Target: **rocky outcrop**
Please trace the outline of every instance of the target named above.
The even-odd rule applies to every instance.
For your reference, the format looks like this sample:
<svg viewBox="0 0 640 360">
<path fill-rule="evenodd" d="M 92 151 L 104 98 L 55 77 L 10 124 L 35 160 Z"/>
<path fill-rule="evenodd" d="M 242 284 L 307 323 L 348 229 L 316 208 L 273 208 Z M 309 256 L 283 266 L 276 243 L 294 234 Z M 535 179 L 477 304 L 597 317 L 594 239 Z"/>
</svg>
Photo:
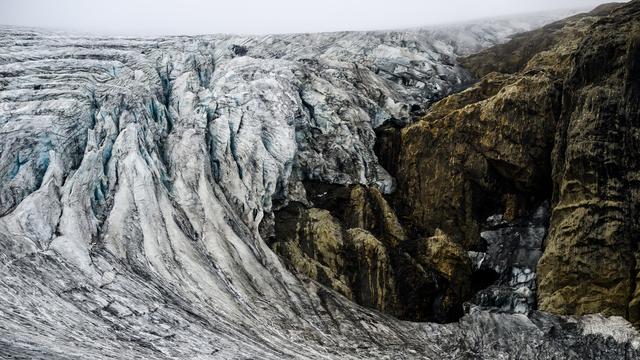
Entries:
<svg viewBox="0 0 640 360">
<path fill-rule="evenodd" d="M 537 296 L 540 309 L 561 314 L 601 313 L 622 316 L 638 323 L 638 243 L 636 239 L 638 198 L 636 186 L 639 160 L 637 131 L 639 94 L 638 85 L 640 2 L 633 1 L 627 5 L 605 5 L 591 13 L 573 17 L 540 30 L 517 36 L 513 41 L 462 60 L 476 74 L 484 76 L 475 86 L 434 104 L 419 122 L 402 129 L 394 147 L 401 148 L 397 167 L 398 193 L 395 201 L 401 221 L 408 224 L 409 234 L 429 233 L 440 227 L 478 260 L 495 251 L 497 233 L 482 220 L 492 213 L 509 223 L 510 230 L 545 199 L 552 201 L 548 234 L 537 270 Z M 514 271 L 510 286 L 513 290 L 523 284 L 520 300 L 512 292 L 493 287 L 477 294 L 475 302 L 496 303 L 495 297 L 507 299 L 506 308 L 532 308 L 534 265 L 542 249 L 542 235 L 519 238 L 535 240 L 525 256 L 527 265 L 523 268 L 507 266 Z M 511 244 L 509 231 L 501 233 L 498 243 Z"/>
<path fill-rule="evenodd" d="M 550 196 L 550 183 L 548 179 L 551 169 L 548 155 L 553 147 L 553 131 L 560 99 L 559 83 L 549 73 L 541 69 L 521 76 L 491 74 L 474 87 L 435 104 L 431 112 L 419 122 L 402 130 L 401 148 L 397 176 L 399 189 L 396 202 L 403 220 L 407 222 L 415 233 L 430 233 L 439 228 L 452 235 L 455 240 L 470 251 L 480 246 L 480 221 L 493 213 L 505 213 L 512 218 L 526 206 Z"/>
<path fill-rule="evenodd" d="M 337 291 L 359 304 L 391 314 L 402 319 L 418 321 L 452 321 L 462 316 L 462 305 L 471 295 L 471 263 L 465 250 L 438 229 L 433 237 L 414 239 L 408 239 L 395 213 L 379 190 L 359 185 L 347 187 L 317 183 L 307 183 L 307 194 L 314 207 L 309 208 L 299 203 L 292 204 L 277 212 L 275 218 L 275 231 L 270 245 L 285 261 L 293 271 L 309 277 Z"/>
<path fill-rule="evenodd" d="M 345 259 L 348 267 L 345 271 L 349 276 L 351 287 L 356 290 L 352 299 L 357 303 L 367 307 L 390 313 L 399 313 L 400 307 L 396 290 L 395 277 L 391 265 L 391 260 L 388 248 L 370 232 L 361 228 L 351 228 L 346 231 Z"/>
<path fill-rule="evenodd" d="M 552 163 L 551 154 L 555 143 L 556 127 L 560 117 L 564 79 L 572 69 L 572 57 L 583 37 L 587 35 L 592 25 L 606 14 L 607 5 L 588 14 L 575 16 L 547 26 L 543 29 L 516 36 L 514 40 L 461 60 L 473 73 L 484 76 L 476 84 L 433 105 L 420 121 L 403 129 L 395 146 L 401 148 L 396 172 L 399 189 L 396 202 L 402 219 L 409 223 L 415 233 L 432 232 L 437 226 L 453 235 L 455 239 L 470 250 L 480 245 L 480 223 L 489 215 L 500 213 L 512 220 L 529 208 L 552 196 Z"/>
<path fill-rule="evenodd" d="M 344 274 L 345 261 L 343 255 L 345 244 L 343 237 L 343 230 L 340 224 L 328 211 L 316 208 L 304 209 L 299 206 L 292 206 L 279 214 L 276 224 L 276 231 L 277 241 L 272 246 L 273 250 L 285 259 L 298 272 L 327 285 L 351 299 L 353 290 L 347 285 L 347 280 Z"/>
<path fill-rule="evenodd" d="M 573 56 L 573 67 L 564 85 L 562 114 L 559 122 L 553 156 L 554 204 L 550 232 L 545 251 L 539 265 L 540 278 L 539 289 L 540 308 L 554 313 L 571 314 L 600 313 L 623 316 L 640 325 L 640 289 L 638 261 L 640 254 L 638 236 L 638 208 L 640 204 L 640 135 L 640 2 L 634 1 L 627 5 L 614 10 L 611 15 L 594 24 L 579 45 Z"/>
</svg>

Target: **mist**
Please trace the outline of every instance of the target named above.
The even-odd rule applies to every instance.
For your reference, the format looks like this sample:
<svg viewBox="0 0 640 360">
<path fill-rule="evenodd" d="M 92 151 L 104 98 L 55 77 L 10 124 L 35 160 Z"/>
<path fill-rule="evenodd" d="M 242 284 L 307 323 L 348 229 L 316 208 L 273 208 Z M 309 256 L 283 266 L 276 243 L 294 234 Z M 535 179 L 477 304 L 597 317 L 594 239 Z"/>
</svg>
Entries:
<svg viewBox="0 0 640 360">
<path fill-rule="evenodd" d="M 65 0 L 0 0 L 0 24 L 114 35 L 188 35 L 218 33 L 262 34 L 271 33 L 315 32 L 353 30 L 381 30 L 433 25 L 491 17 L 563 9 L 589 9 L 608 1 L 588 0 L 487 0 L 483 1 L 453 0 L 334 0 L 312 1 L 288 0 L 237 0 L 233 1 L 179 0 L 122 0 L 100 1 Z"/>
</svg>

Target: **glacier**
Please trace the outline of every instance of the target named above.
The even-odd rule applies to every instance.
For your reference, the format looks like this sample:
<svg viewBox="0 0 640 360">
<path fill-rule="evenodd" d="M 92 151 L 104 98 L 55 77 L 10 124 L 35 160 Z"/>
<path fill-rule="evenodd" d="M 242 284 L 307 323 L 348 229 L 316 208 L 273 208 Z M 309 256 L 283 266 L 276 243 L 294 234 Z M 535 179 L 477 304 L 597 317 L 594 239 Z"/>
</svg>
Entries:
<svg viewBox="0 0 640 360">
<path fill-rule="evenodd" d="M 361 307 L 319 284 L 288 271 L 261 238 L 261 225 L 272 221 L 273 210 L 291 201 L 305 201 L 304 181 L 372 185 L 387 193 L 394 191 L 395 180 L 379 163 L 374 150 L 376 128 L 386 123 L 407 124 L 434 102 L 474 81 L 457 63 L 456 58 L 507 40 L 514 33 L 532 29 L 568 14 L 555 13 L 401 31 L 251 36 L 227 35 L 132 38 L 88 36 L 0 26 L 0 358 L 84 358 L 359 359 L 561 358 L 581 359 L 593 354 L 612 359 L 639 357 L 640 336 L 624 319 L 599 317 L 558 317 L 536 312 L 531 315 L 497 313 L 473 307 L 459 322 L 447 324 L 411 323 Z"/>
</svg>

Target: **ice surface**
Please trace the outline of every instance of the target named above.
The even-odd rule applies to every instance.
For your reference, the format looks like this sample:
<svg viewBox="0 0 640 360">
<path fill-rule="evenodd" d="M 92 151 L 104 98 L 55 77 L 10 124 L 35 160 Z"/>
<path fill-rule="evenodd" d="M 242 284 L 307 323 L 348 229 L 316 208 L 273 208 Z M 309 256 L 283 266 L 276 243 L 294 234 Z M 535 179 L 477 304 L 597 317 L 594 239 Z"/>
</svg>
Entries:
<svg viewBox="0 0 640 360">
<path fill-rule="evenodd" d="M 278 204 L 303 198 L 301 180 L 318 180 L 340 184 L 363 183 L 392 192 L 395 181 L 376 161 L 374 128 L 389 120 L 404 124 L 412 119 L 412 105 L 423 107 L 470 82 L 470 76 L 455 63 L 457 57 L 505 40 L 511 34 L 538 26 L 552 18 L 538 16 L 402 32 L 343 33 L 249 37 L 227 35 L 149 39 L 85 37 L 14 28 L 0 28 L 0 304 L 0 357 L 69 358 L 262 358 L 343 358 L 473 358 L 480 353 L 489 358 L 527 357 L 581 359 L 583 332 L 562 319 L 542 314 L 532 316 L 496 314 L 474 309 L 458 323 L 446 325 L 408 323 L 362 308 L 311 281 L 289 273 L 260 238 L 258 224 Z M 615 359 L 629 354 L 625 343 L 638 342 L 638 333 L 621 325 L 625 332 L 609 330 L 607 324 L 584 323 L 584 334 L 592 334 L 590 349 Z"/>
</svg>

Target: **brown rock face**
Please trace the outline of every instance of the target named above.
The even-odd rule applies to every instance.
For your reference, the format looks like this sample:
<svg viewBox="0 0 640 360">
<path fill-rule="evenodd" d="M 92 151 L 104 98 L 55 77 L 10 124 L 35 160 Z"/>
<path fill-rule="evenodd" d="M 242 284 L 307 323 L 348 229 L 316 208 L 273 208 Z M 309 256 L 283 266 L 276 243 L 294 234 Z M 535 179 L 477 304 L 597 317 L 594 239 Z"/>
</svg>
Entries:
<svg viewBox="0 0 640 360">
<path fill-rule="evenodd" d="M 279 218 L 276 224 L 276 234 L 287 234 L 278 238 L 278 242 L 272 244 L 273 250 L 287 260 L 288 264 L 299 272 L 332 288 L 347 297 L 352 298 L 352 292 L 347 279 L 343 274 L 345 263 L 343 255 L 344 242 L 342 228 L 338 221 L 326 210 L 313 208 L 307 209 L 296 203 L 279 214 Z"/>
<path fill-rule="evenodd" d="M 407 302 L 408 310 L 422 319 L 433 319 L 444 322 L 448 319 L 456 319 L 462 315 L 462 310 L 459 305 L 464 301 L 468 300 L 471 295 L 471 264 L 466 251 L 438 228 L 432 237 L 408 241 L 403 247 L 407 254 L 411 254 L 411 258 L 401 272 L 403 276 L 401 282 L 402 286 L 401 291 L 403 298 L 413 300 Z M 416 278 L 416 274 L 428 273 L 429 269 L 433 269 L 436 276 L 435 284 L 431 283 L 433 277 L 424 276 Z M 425 307 L 425 302 L 434 297 L 435 292 L 435 300 Z M 447 282 L 447 286 L 439 285 L 442 281 Z"/>
<path fill-rule="evenodd" d="M 609 315 L 625 316 L 633 322 L 640 323 L 640 294 L 638 278 L 639 212 L 640 192 L 640 3 L 636 1 L 622 7 L 592 26 L 573 56 L 574 66 L 565 83 L 562 113 L 553 154 L 554 206 L 546 250 L 539 264 L 539 300 L 541 309 L 564 314 L 581 314 L 599 312 Z"/>
<path fill-rule="evenodd" d="M 396 201 L 400 217 L 417 233 L 433 233 L 435 228 L 441 228 L 466 248 L 478 247 L 479 219 L 484 219 L 487 214 L 502 213 L 508 218 L 513 218 L 533 201 L 551 197 L 551 156 L 563 99 L 563 81 L 572 68 L 572 58 L 582 40 L 596 21 L 611 11 L 612 5 L 599 7 L 591 13 L 575 16 L 547 26 L 542 29 L 516 36 L 512 41 L 461 60 L 473 73 L 483 77 L 478 83 L 463 92 L 452 95 L 433 105 L 426 116 L 418 122 L 403 129 L 400 136 L 400 153 L 397 168 L 399 191 Z"/>
<path fill-rule="evenodd" d="M 450 97 L 434 105 L 433 110 L 421 121 L 402 130 L 402 148 L 398 168 L 398 191 L 397 201 L 401 216 L 416 233 L 432 233 L 439 227 L 467 249 L 479 246 L 479 219 L 513 206 L 514 196 L 504 197 L 509 194 L 519 194 L 526 201 L 532 198 L 548 196 L 550 167 L 548 155 L 552 148 L 557 109 L 559 105 L 559 85 L 548 71 L 542 69 L 519 76 L 492 73 L 471 89 Z"/>
<path fill-rule="evenodd" d="M 399 192 L 396 198 L 401 220 L 409 224 L 414 234 L 441 228 L 468 250 L 478 245 L 478 224 L 485 210 L 502 213 L 505 219 L 513 218 L 528 207 L 532 199 L 552 198 L 552 217 L 545 251 L 538 268 L 538 296 L 540 309 L 562 314 L 600 313 L 624 316 L 637 323 L 640 319 L 638 214 L 640 167 L 640 69 L 640 2 L 634 1 L 626 5 L 601 7 L 591 14 L 574 17 L 541 30 L 519 36 L 512 42 L 464 60 L 474 73 L 485 76 L 479 83 L 467 90 L 437 103 L 421 121 L 402 130 L 400 156 L 397 173 Z"/>
<path fill-rule="evenodd" d="M 374 188 L 366 188 L 362 186 L 356 186 L 351 189 L 350 198 L 347 207 L 342 209 L 343 215 L 343 220 L 348 227 L 355 228 L 368 229 L 378 236 L 388 247 L 395 248 L 406 239 L 405 233 L 394 211 L 384 198 L 380 191 Z"/>
<path fill-rule="evenodd" d="M 293 204 L 275 214 L 275 241 L 270 245 L 285 261 L 290 268 L 336 290 L 359 304 L 386 312 L 403 319 L 419 321 L 452 321 L 462 315 L 462 303 L 471 297 L 470 288 L 471 263 L 465 251 L 442 232 L 438 231 L 434 237 L 409 240 L 394 211 L 378 189 L 361 186 L 345 187 L 314 183 L 307 186 L 308 198 L 317 208 L 307 208 L 300 204 Z"/>
<path fill-rule="evenodd" d="M 399 312 L 394 275 L 391 266 L 391 260 L 387 249 L 382 242 L 369 232 L 360 228 L 347 229 L 346 236 L 345 256 L 349 267 L 346 271 L 349 278 L 349 282 L 354 290 L 353 300 L 359 304 L 385 312 Z"/>
</svg>

